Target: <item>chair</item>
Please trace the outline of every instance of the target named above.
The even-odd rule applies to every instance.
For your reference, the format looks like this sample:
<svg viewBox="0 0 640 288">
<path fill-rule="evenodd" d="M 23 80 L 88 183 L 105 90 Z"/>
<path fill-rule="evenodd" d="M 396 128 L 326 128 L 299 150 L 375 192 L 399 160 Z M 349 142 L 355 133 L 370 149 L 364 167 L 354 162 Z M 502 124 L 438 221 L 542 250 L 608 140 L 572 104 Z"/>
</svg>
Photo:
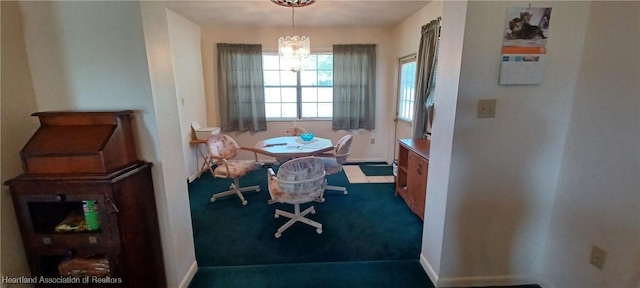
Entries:
<svg viewBox="0 0 640 288">
<path fill-rule="evenodd" d="M 307 131 L 307 130 L 301 127 L 289 127 L 283 131 L 283 136 L 299 136 L 303 133 L 306 133 Z"/>
<path fill-rule="evenodd" d="M 286 128 L 283 132 L 283 136 L 299 136 L 302 134 L 307 132 L 307 130 L 301 127 L 288 127 L 290 128 Z M 281 163 L 283 163 L 293 158 L 289 157 L 276 157 L 276 162 Z"/>
<path fill-rule="evenodd" d="M 208 168 L 214 178 L 231 178 L 235 181 L 230 186 L 228 191 L 217 193 L 212 196 L 210 200 L 212 202 L 221 197 L 236 194 L 241 200 L 243 205 L 248 204 L 241 192 L 253 191 L 260 192 L 260 186 L 240 187 L 239 183 L 239 179 L 250 172 L 259 168 L 261 165 L 257 160 L 257 154 L 254 155 L 256 160 L 230 160 L 235 157 L 241 148 L 232 137 L 225 134 L 216 134 L 208 137 L 207 144 L 209 163 L 218 165 L 214 171 L 209 164 Z"/>
<path fill-rule="evenodd" d="M 290 218 L 290 220 L 280 227 L 275 234 L 275 238 L 280 238 L 283 232 L 297 222 L 301 222 L 308 225 L 315 227 L 318 234 L 322 234 L 322 224 L 305 217 L 308 213 L 315 214 L 315 207 L 311 206 L 303 211 L 300 211 L 300 204 L 310 202 L 316 200 L 324 191 L 326 183 L 324 167 L 322 159 L 312 156 L 293 159 L 281 165 L 276 176 L 272 168 L 268 169 L 269 182 L 268 186 L 271 197 L 275 202 L 293 204 L 294 206 L 294 213 L 289 212 L 277 209 L 275 211 L 275 218 L 282 216 Z"/>
<path fill-rule="evenodd" d="M 338 141 L 333 152 L 320 155 L 324 165 L 326 174 L 330 175 L 338 173 L 343 169 L 342 167 L 344 163 L 346 163 L 347 158 L 350 154 L 350 148 L 352 141 L 352 135 L 345 135 Z M 342 191 L 344 195 L 348 194 L 346 187 L 327 185 L 326 190 Z M 317 202 L 324 202 L 323 193 Z"/>
</svg>

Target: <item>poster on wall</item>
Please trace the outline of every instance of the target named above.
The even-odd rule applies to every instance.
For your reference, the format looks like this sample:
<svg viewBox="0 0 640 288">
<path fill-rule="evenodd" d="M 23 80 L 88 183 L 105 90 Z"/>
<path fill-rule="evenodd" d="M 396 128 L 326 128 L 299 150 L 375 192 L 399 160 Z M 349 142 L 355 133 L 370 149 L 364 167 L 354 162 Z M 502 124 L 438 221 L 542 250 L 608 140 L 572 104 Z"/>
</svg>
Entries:
<svg viewBox="0 0 640 288">
<path fill-rule="evenodd" d="M 540 84 L 542 77 L 546 51 L 546 46 L 549 34 L 550 21 L 552 8 L 548 7 L 511 7 L 507 9 L 505 25 L 503 35 L 502 57 L 500 73 L 500 85 L 525 85 Z"/>
</svg>

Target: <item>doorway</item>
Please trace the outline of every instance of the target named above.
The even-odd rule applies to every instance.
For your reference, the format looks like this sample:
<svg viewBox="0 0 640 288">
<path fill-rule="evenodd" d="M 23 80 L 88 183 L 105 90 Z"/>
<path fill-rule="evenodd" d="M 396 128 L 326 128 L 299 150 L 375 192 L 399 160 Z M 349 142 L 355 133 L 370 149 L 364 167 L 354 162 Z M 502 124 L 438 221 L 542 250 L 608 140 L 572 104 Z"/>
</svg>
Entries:
<svg viewBox="0 0 640 288">
<path fill-rule="evenodd" d="M 396 115 L 394 119 L 395 124 L 394 131 L 394 159 L 397 159 L 398 147 L 398 139 L 412 138 L 413 130 L 412 123 L 413 119 L 415 98 L 416 64 L 416 53 L 408 55 L 399 59 L 398 88 L 396 100 Z"/>
</svg>

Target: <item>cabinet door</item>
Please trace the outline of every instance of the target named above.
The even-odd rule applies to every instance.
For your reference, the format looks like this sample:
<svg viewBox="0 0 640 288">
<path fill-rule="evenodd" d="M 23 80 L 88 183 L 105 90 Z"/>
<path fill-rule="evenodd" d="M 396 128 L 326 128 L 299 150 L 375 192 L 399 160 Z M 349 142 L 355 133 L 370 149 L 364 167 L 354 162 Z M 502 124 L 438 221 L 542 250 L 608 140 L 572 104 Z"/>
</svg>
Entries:
<svg viewBox="0 0 640 288">
<path fill-rule="evenodd" d="M 413 192 L 414 194 L 413 198 L 414 198 L 420 218 L 423 218 L 424 212 L 425 203 L 426 195 L 426 185 L 427 181 L 428 169 L 429 162 L 425 159 L 420 157 L 416 157 L 416 168 L 415 166 L 416 176 L 414 182 L 415 188 Z"/>
<path fill-rule="evenodd" d="M 411 210 L 415 213 L 422 219 L 424 214 L 424 209 L 426 194 L 426 187 L 428 167 L 428 161 L 414 153 L 410 153 L 409 158 L 409 170 L 408 191 L 413 203 L 410 206 Z"/>
<path fill-rule="evenodd" d="M 117 256 L 120 251 L 119 241 L 111 232 L 111 227 L 115 220 L 113 215 L 109 214 L 105 203 L 106 199 L 103 193 L 104 187 L 100 185 L 68 185 L 57 183 L 32 181 L 13 186 L 11 191 L 25 247 L 33 275 L 55 277 L 68 274 L 60 274 L 68 271 L 59 269 L 59 265 L 67 260 L 77 256 L 83 259 L 90 257 L 95 263 L 99 263 L 99 274 L 91 275 L 116 275 L 118 262 Z M 87 217 L 94 217 L 98 225 L 89 227 Z M 85 203 L 93 203 L 93 210 L 86 206 L 87 212 L 96 211 L 85 216 Z M 90 260 L 80 260 L 85 263 Z M 41 287 L 46 285 L 35 285 Z M 105 265 L 110 268 L 105 269 Z"/>
</svg>

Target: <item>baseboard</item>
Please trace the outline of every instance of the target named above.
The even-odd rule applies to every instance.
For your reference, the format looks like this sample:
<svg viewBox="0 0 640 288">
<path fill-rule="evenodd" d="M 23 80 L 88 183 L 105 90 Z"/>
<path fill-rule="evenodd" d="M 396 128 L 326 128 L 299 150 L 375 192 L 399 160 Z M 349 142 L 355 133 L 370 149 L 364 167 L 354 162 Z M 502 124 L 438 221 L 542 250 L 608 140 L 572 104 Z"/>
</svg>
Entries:
<svg viewBox="0 0 640 288">
<path fill-rule="evenodd" d="M 185 276 L 181 282 L 179 286 L 179 288 L 187 288 L 194 276 L 197 271 L 198 268 L 197 261 L 194 261 L 187 272 Z"/>
<path fill-rule="evenodd" d="M 420 255 L 420 263 L 427 275 L 430 279 L 433 284 L 438 283 L 438 276 L 437 274 L 422 253 Z M 440 286 L 435 286 L 438 287 Z"/>
<path fill-rule="evenodd" d="M 516 275 L 514 276 L 492 276 L 470 277 L 441 278 L 436 283 L 435 287 L 476 287 L 499 286 L 509 286 L 522 285 L 539 284 L 539 277 L 522 275 Z"/>
<path fill-rule="evenodd" d="M 390 164 L 387 161 L 387 159 L 381 158 L 370 158 L 364 159 L 360 158 L 348 158 L 347 161 L 347 163 L 353 163 L 372 162 L 382 162 Z"/>
<path fill-rule="evenodd" d="M 201 174 L 200 172 L 197 172 L 188 177 L 188 183 L 190 183 L 194 181 L 198 178 L 199 178 Z"/>
<path fill-rule="evenodd" d="M 537 276 L 527 276 L 523 275 L 517 276 L 498 276 L 474 277 L 439 278 L 439 277 L 433 268 L 423 254 L 420 254 L 420 264 L 435 287 L 479 287 L 498 286 L 521 285 L 527 285 L 536 284 L 543 288 L 555 288 L 552 284 Z"/>
<path fill-rule="evenodd" d="M 542 288 L 555 288 L 555 286 L 551 283 L 550 283 L 544 279 L 540 277 L 538 277 L 538 279 L 537 284 Z"/>
</svg>

